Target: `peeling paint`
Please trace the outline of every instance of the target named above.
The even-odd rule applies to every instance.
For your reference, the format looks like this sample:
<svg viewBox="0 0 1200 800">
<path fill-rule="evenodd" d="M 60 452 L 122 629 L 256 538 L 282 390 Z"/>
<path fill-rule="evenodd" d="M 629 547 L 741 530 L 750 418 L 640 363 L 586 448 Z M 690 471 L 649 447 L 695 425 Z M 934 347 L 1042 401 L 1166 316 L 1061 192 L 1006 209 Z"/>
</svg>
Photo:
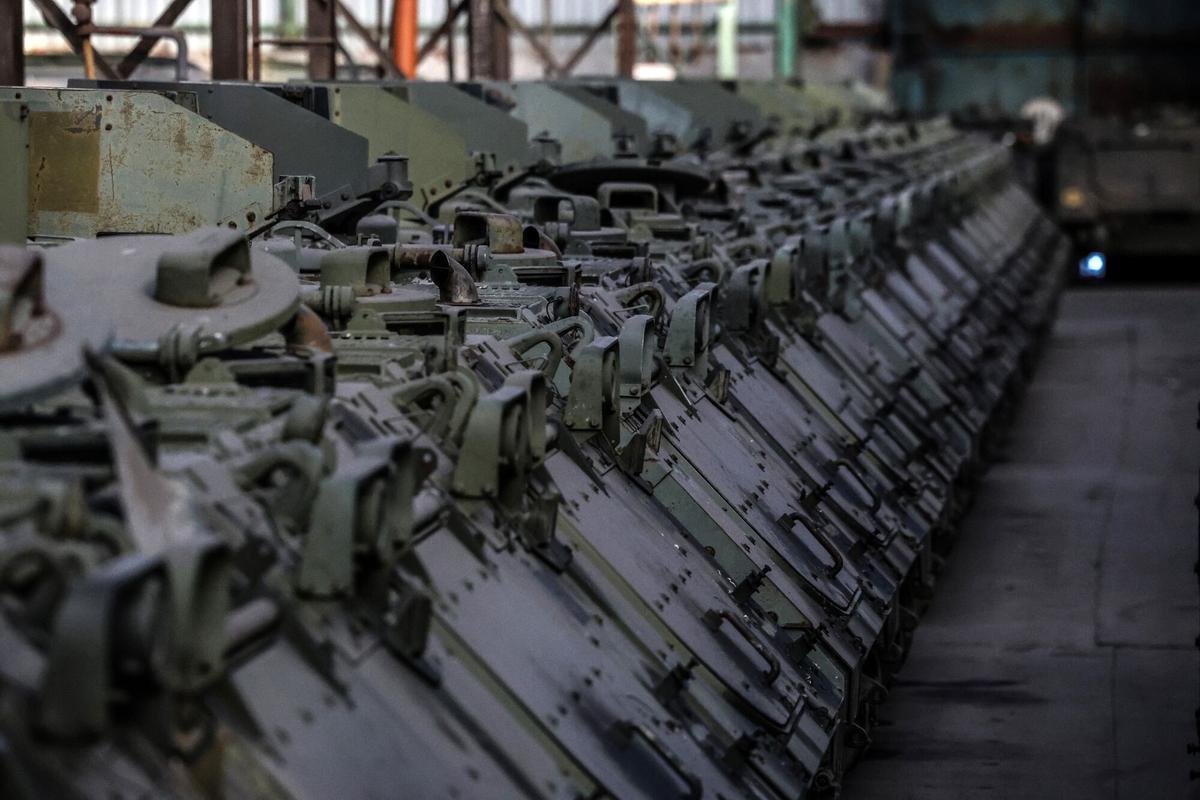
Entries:
<svg viewBox="0 0 1200 800">
<path fill-rule="evenodd" d="M 273 162 L 271 153 L 181 107 L 165 97 L 149 92 L 80 89 L 54 90 L 23 89 L 24 100 L 32 107 L 31 126 L 29 229 L 31 233 L 89 237 L 106 232 L 144 232 L 183 233 L 200 226 L 230 223 L 244 227 L 248 217 L 261 218 L 270 210 Z M 14 89 L 0 89 L 0 101 L 10 99 Z"/>
</svg>

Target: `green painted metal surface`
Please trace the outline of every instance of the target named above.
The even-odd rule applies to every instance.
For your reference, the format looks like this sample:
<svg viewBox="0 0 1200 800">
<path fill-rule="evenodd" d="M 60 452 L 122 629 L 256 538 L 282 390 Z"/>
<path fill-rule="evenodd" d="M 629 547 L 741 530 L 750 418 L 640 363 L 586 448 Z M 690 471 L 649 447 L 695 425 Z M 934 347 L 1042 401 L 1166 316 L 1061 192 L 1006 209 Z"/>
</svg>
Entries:
<svg viewBox="0 0 1200 800">
<path fill-rule="evenodd" d="M 515 171 L 528 165 L 532 160 L 529 144 L 529 131 L 525 123 L 450 84 L 411 82 L 396 86 L 395 91 L 407 101 L 449 124 L 465 138 L 469 151 L 495 154 L 498 167 L 504 172 Z"/>
<path fill-rule="evenodd" d="M 821 108 L 816 104 L 806 99 L 802 91 L 795 87 L 784 83 L 767 80 L 743 80 L 736 81 L 735 90 L 739 96 L 756 105 L 764 118 L 776 118 L 784 131 L 797 130 L 810 130 L 829 117 L 827 113 L 823 117 Z"/>
<path fill-rule="evenodd" d="M 762 120 L 764 108 L 710 81 L 644 89 L 656 114 L 676 107 L 686 116 L 676 158 L 608 152 L 615 115 L 583 102 L 606 136 L 571 141 L 576 164 L 529 163 L 529 126 L 509 113 L 507 91 L 527 106 L 552 95 L 491 84 L 398 87 L 440 122 L 415 131 L 456 130 L 464 152 L 486 145 L 514 170 L 479 170 L 431 218 L 412 203 L 414 164 L 385 157 L 344 188 L 314 197 L 297 181 L 272 220 L 250 234 L 221 225 L 169 236 L 108 236 L 55 247 L 0 248 L 0 376 L 0 435 L 0 708 L 0 774 L 7 797 L 101 796 L 569 798 L 827 798 L 864 753 L 972 492 L 1052 320 L 1067 244 L 1014 180 L 1005 148 L 937 122 L 842 128 L 814 138 L 735 129 Z M 291 165 L 338 138 L 385 156 L 406 109 L 376 83 L 238 90 L 239 126 L 286 143 L 275 108 L 297 123 Z M 50 178 L 92 157 L 78 137 L 108 132 L 143 150 L 151 167 L 162 157 L 144 119 L 171 135 L 184 108 L 161 95 L 68 89 L 30 107 L 66 106 L 39 146 L 57 170 L 32 179 L 38 201 L 85 202 Z M 147 169 L 141 193 L 195 199 L 197 186 Z M 318 106 L 332 93 L 328 112 L 364 134 L 332 128 Z"/>
<path fill-rule="evenodd" d="M 547 84 L 537 83 L 516 83 L 511 87 L 517 102 L 512 112 L 514 116 L 524 121 L 532 135 L 545 131 L 559 140 L 562 146 L 562 160 L 566 163 L 588 159 L 599 153 L 611 152 L 614 145 L 613 135 L 618 132 L 609 117 L 597 110 L 590 104 Z"/>
<path fill-rule="evenodd" d="M 15 100 L 0 101 L 0 153 L 6 154 L 0 160 L 0 185 L 5 187 L 6 195 L 5 202 L 0 205 L 0 243 L 23 243 L 27 235 L 28 217 L 28 188 L 29 108 L 24 102 Z"/>
<path fill-rule="evenodd" d="M 368 158 L 372 161 L 389 152 L 405 155 L 409 157 L 409 176 L 417 197 L 426 197 L 431 189 L 444 189 L 466 179 L 473 171 L 465 138 L 456 127 L 402 98 L 403 90 L 381 86 L 339 83 L 330 85 L 333 121 L 366 138 L 369 144 Z"/>
</svg>

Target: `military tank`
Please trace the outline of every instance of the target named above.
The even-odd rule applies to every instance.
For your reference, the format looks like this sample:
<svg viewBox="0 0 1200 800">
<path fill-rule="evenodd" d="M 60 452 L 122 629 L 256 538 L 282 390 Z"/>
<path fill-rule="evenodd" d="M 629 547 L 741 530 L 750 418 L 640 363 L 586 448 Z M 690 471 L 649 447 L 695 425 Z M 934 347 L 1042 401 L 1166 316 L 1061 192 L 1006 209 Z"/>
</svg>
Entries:
<svg viewBox="0 0 1200 800">
<path fill-rule="evenodd" d="M 235 197 L 193 208 L 206 224 L 184 234 L 137 190 L 188 194 L 163 171 L 113 174 L 98 229 L 88 174 L 30 186 L 20 245 L 0 249 L 0 592 L 0 782 L 7 796 L 821 798 L 838 796 L 843 776 L 870 746 L 872 728 L 953 545 L 957 523 L 1035 364 L 1065 273 L 1068 243 L 1015 182 L 1005 148 L 936 120 L 777 132 L 763 119 L 802 114 L 802 93 L 760 89 L 722 107 L 722 85 L 520 87 L 501 110 L 477 84 L 408 88 L 395 82 L 291 87 L 199 85 L 90 86 L 1 101 L 24 105 L 40 152 L 91 103 L 99 142 L 107 114 L 124 114 L 123 151 L 160 134 L 132 109 L 167 107 L 180 130 L 240 144 L 233 151 L 259 165 Z M 556 115 L 521 102 L 584 107 L 613 130 L 611 147 L 556 125 Z M 297 138 L 363 142 L 303 172 L 313 141 L 292 149 L 268 115 L 286 106 Z M 462 148 L 481 134 L 419 138 L 462 125 L 504 112 L 504 155 Z M 338 129 L 311 98 L 346 92 L 347 109 L 387 108 Z M 658 127 L 656 111 L 672 103 L 688 108 L 688 136 Z M 403 142 L 429 161 L 412 181 Z"/>
</svg>

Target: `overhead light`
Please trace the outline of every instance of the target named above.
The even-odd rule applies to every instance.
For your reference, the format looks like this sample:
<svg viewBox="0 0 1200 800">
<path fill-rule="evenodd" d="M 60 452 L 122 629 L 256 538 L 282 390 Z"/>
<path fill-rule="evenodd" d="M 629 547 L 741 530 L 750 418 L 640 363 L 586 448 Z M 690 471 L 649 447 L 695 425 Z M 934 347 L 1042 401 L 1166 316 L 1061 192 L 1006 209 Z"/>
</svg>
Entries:
<svg viewBox="0 0 1200 800">
<path fill-rule="evenodd" d="M 1106 272 L 1106 258 L 1103 253 L 1093 252 L 1081 259 L 1079 263 L 1079 273 L 1081 277 L 1094 279 L 1103 278 Z"/>
<path fill-rule="evenodd" d="M 1060 195 L 1060 202 L 1063 207 L 1074 210 L 1081 208 L 1084 204 L 1086 199 L 1083 191 L 1077 187 L 1072 186 L 1064 189 Z"/>
<path fill-rule="evenodd" d="M 656 81 L 668 81 L 675 80 L 678 76 L 676 68 L 669 63 L 651 62 L 639 62 L 634 65 L 632 77 L 637 80 Z"/>
</svg>

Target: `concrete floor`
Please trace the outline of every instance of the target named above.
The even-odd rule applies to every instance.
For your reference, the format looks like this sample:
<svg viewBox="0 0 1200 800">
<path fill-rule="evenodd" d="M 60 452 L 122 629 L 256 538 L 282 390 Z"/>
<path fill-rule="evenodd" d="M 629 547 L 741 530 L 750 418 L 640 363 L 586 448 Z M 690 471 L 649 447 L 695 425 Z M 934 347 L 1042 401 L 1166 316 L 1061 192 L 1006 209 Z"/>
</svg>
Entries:
<svg viewBox="0 0 1200 800">
<path fill-rule="evenodd" d="M 1073 289 L 1064 296 L 1059 322 L 1023 405 L 1004 459 L 987 474 L 904 668 L 881 714 L 888 723 L 875 731 L 873 748 L 847 779 L 844 800 L 914 800 L 1027 798 L 1200 798 L 1200 781 L 1189 783 L 1189 769 L 1200 769 L 1200 758 L 1187 755 L 1198 697 L 1198 657 L 1192 641 L 1200 630 L 1197 584 L 1192 568 L 1197 556 L 1197 494 L 1200 457 L 1197 404 L 1200 399 L 1200 289 Z"/>
</svg>

